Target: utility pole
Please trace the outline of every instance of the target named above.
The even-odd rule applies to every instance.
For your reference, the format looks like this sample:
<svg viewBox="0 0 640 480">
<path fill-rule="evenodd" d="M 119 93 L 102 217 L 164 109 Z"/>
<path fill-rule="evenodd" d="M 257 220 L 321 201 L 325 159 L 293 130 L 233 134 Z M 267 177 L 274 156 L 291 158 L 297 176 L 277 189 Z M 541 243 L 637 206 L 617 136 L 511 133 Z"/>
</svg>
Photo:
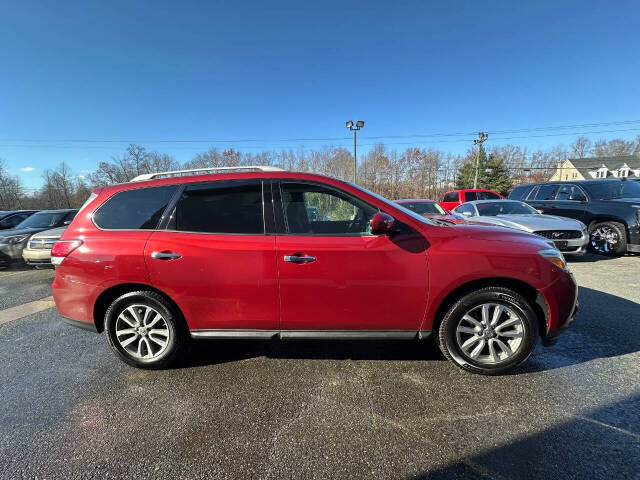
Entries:
<svg viewBox="0 0 640 480">
<path fill-rule="evenodd" d="M 357 131 L 364 127 L 364 121 L 360 121 L 360 120 L 356 122 L 354 128 L 354 122 L 350 120 L 346 122 L 346 127 L 351 131 L 353 131 L 353 148 L 354 164 L 353 179 L 353 183 L 356 184 L 357 170 L 357 141 L 356 139 Z"/>
<path fill-rule="evenodd" d="M 474 145 L 477 145 L 476 161 L 474 181 L 473 188 L 477 190 L 478 174 L 479 170 L 480 152 L 482 145 L 488 138 L 488 134 L 484 132 L 478 132 L 478 139 L 474 139 Z"/>
</svg>

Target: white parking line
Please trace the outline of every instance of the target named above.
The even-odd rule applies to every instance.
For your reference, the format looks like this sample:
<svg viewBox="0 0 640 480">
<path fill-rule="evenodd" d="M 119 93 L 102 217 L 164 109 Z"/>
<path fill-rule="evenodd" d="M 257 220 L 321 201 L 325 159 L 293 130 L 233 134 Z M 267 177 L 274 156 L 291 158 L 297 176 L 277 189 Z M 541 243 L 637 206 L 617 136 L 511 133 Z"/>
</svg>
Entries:
<svg viewBox="0 0 640 480">
<path fill-rule="evenodd" d="M 2 325 L 38 312 L 54 307 L 55 305 L 52 296 L 9 308 L 0 311 L 0 325 Z"/>
</svg>

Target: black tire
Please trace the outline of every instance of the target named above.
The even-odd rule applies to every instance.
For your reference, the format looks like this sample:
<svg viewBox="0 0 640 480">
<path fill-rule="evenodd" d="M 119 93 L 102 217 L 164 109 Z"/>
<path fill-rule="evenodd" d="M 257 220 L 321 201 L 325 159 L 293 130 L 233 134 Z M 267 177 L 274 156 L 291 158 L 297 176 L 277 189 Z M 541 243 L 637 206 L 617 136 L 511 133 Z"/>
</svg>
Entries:
<svg viewBox="0 0 640 480">
<path fill-rule="evenodd" d="M 170 367 L 178 360 L 186 349 L 188 341 L 188 333 L 181 316 L 175 310 L 172 304 L 159 294 L 151 291 L 134 291 L 122 295 L 112 302 L 105 314 L 105 332 L 109 345 L 122 360 L 128 364 L 138 368 L 149 369 L 158 369 Z M 152 340 L 151 331 L 146 332 L 141 335 L 135 334 L 138 338 L 148 335 L 147 345 L 152 345 L 162 351 L 152 358 L 139 358 L 127 348 L 123 347 L 116 334 L 116 326 L 120 315 L 129 307 L 134 306 L 142 311 L 144 307 L 148 307 L 160 314 L 167 328 L 166 347 L 161 347 L 149 341 Z M 150 353 L 143 347 L 143 352 Z M 165 337 L 155 337 L 161 340 Z M 134 316 L 128 316 L 130 320 Z"/>
<path fill-rule="evenodd" d="M 590 237 L 589 242 L 589 249 L 596 254 L 611 256 L 620 256 L 625 254 L 627 250 L 626 229 L 622 223 L 611 221 L 605 221 L 590 225 L 589 232 Z M 605 233 L 607 231 L 613 241 L 615 238 L 615 243 L 607 242 L 600 232 Z"/>
<path fill-rule="evenodd" d="M 466 294 L 459 299 L 447 310 L 436 332 L 435 340 L 445 357 L 464 370 L 474 373 L 489 375 L 499 375 L 513 369 L 522 363 L 528 358 L 535 347 L 539 336 L 538 318 L 528 301 L 520 294 L 510 289 L 502 287 L 488 287 Z M 517 328 L 521 330 L 520 342 L 517 349 L 509 357 L 489 364 L 474 360 L 459 346 L 457 338 L 457 330 L 463 319 L 464 315 L 484 304 L 500 305 L 511 310 L 521 321 Z M 491 329 L 490 335 L 496 336 Z M 488 348 L 489 339 L 487 339 L 487 350 Z"/>
</svg>

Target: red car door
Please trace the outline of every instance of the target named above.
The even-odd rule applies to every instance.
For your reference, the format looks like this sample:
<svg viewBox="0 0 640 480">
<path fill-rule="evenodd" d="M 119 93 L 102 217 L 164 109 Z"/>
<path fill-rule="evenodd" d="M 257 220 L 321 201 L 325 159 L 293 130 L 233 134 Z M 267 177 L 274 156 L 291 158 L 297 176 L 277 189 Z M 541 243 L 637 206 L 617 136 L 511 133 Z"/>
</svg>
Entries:
<svg viewBox="0 0 640 480">
<path fill-rule="evenodd" d="M 169 295 L 178 305 L 184 314 L 191 330 L 239 330 L 243 329 L 266 330 L 277 330 L 279 315 L 274 235 L 265 235 L 263 217 L 262 184 L 260 180 L 242 181 L 208 182 L 188 184 L 177 203 L 166 229 L 155 231 L 148 240 L 145 249 L 145 259 L 152 284 Z"/>
<path fill-rule="evenodd" d="M 278 267 L 281 308 L 281 328 L 283 335 L 291 331 L 320 330 L 355 330 L 359 331 L 400 330 L 416 332 L 424 315 L 427 298 L 427 274 L 426 241 L 422 236 L 412 231 L 392 237 L 370 235 L 369 230 L 370 219 L 377 212 L 376 208 L 344 192 L 322 184 L 291 181 L 282 181 L 281 186 L 281 202 L 276 202 L 276 215 L 282 215 L 284 231 L 276 237 L 276 254 Z"/>
</svg>

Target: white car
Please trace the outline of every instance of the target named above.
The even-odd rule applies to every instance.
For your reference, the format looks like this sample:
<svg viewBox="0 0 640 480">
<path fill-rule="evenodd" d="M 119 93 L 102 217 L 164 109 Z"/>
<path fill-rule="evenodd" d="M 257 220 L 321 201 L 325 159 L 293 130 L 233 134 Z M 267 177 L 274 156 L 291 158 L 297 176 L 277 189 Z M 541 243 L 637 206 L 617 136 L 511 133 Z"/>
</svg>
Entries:
<svg viewBox="0 0 640 480">
<path fill-rule="evenodd" d="M 524 202 L 500 199 L 502 200 L 484 200 L 467 202 L 455 208 L 452 213 L 456 218 L 473 223 L 495 225 L 521 230 L 539 235 L 554 241 L 557 248 L 565 255 L 584 255 L 589 239 L 586 225 L 577 220 L 561 217 L 542 214 Z"/>
</svg>

